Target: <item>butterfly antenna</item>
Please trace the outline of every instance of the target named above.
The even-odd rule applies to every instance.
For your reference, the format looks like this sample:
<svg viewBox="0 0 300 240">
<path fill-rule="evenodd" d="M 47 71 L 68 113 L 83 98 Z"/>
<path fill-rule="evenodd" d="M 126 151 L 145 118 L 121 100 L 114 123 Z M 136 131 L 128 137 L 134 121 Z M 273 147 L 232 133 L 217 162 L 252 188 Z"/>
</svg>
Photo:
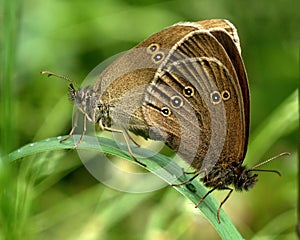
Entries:
<svg viewBox="0 0 300 240">
<path fill-rule="evenodd" d="M 65 76 L 60 75 L 50 71 L 43 71 L 39 72 L 42 74 L 46 74 L 49 76 L 47 77 L 55 76 L 55 77 L 63 79 L 69 82 L 71 83 L 69 84 L 75 84 L 77 88 L 78 87 L 79 87 L 77 83 L 73 80 Z"/>
<path fill-rule="evenodd" d="M 279 171 L 275 170 L 270 170 L 256 169 L 259 167 L 263 165 L 280 157 L 284 156 L 288 156 L 291 154 L 288 152 L 284 152 L 282 153 L 281 153 L 260 163 L 254 166 L 250 169 L 248 170 L 251 171 L 255 171 L 268 172 L 272 172 L 277 173 L 280 177 L 281 175 L 281 173 Z"/>
</svg>

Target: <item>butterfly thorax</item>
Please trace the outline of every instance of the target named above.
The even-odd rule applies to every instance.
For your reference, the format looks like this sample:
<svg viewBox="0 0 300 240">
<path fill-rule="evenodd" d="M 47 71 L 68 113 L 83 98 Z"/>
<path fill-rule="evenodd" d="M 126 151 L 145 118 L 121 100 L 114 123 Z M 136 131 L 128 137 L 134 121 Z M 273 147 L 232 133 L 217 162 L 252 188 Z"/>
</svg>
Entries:
<svg viewBox="0 0 300 240">
<path fill-rule="evenodd" d="M 70 85 L 69 90 L 69 95 L 73 104 L 77 107 L 79 111 L 83 113 L 88 120 L 89 121 L 93 123 L 98 123 L 103 127 L 110 127 L 111 125 L 110 109 L 110 105 L 100 100 L 100 94 L 96 91 L 94 91 L 92 87 L 88 86 L 84 88 L 79 88 L 77 91 L 71 83 Z"/>
<path fill-rule="evenodd" d="M 216 165 L 202 180 L 204 183 L 206 187 L 216 188 L 220 190 L 225 189 L 231 185 L 233 185 L 235 189 L 239 191 L 246 190 L 246 192 L 249 188 L 253 187 L 258 180 L 257 178 L 258 174 L 252 174 L 250 170 L 243 166 L 233 167 L 233 166 L 229 168 L 223 170 L 220 166 Z"/>
</svg>

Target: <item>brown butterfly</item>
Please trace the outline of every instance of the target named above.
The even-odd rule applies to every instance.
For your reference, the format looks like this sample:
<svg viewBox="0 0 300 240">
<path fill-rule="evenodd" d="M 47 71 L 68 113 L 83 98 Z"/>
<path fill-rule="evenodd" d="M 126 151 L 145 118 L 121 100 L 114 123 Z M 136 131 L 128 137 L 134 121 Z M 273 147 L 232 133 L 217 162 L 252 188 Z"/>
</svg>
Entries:
<svg viewBox="0 0 300 240">
<path fill-rule="evenodd" d="M 162 141 L 181 156 L 195 171 L 194 178 L 200 175 L 204 185 L 212 189 L 196 203 L 196 207 L 200 204 L 208 194 L 215 190 L 229 190 L 228 196 L 221 202 L 217 215 L 220 223 L 220 209 L 233 190 L 230 186 L 239 191 L 251 188 L 257 181 L 257 174 L 251 174 L 257 166 L 247 170 L 242 164 L 246 154 L 249 132 L 249 92 L 247 76 L 241 55 L 240 43 L 236 28 L 227 20 L 215 20 L 178 23 L 151 36 L 117 59 L 100 74 L 92 86 L 77 89 L 71 81 L 68 93 L 73 103 L 84 116 L 84 130 L 80 140 L 74 147 L 78 146 L 84 137 L 86 120 L 98 125 L 103 130 L 122 132 L 128 145 L 128 130 L 147 139 Z M 136 161 L 143 165 L 134 155 L 128 147 L 130 153 Z M 76 125 L 76 121 L 69 135 L 73 134 Z M 59 76 L 47 71 L 41 73 Z M 176 185 L 187 184 L 190 180 Z M 274 170 L 268 170 L 272 172 L 280 173 Z"/>
</svg>

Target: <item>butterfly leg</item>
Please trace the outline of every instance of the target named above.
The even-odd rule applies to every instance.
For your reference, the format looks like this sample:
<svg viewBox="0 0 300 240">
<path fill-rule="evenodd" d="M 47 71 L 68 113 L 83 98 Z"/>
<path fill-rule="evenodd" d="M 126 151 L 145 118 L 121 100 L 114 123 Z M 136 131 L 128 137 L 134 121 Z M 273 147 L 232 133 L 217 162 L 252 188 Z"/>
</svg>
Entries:
<svg viewBox="0 0 300 240">
<path fill-rule="evenodd" d="M 68 135 L 68 136 L 61 140 L 59 141 L 62 142 L 63 142 L 67 140 L 72 136 L 74 132 L 77 127 L 78 117 L 78 111 L 76 111 L 75 116 L 74 123 L 72 128 Z M 79 140 L 72 148 L 72 149 L 76 149 L 78 146 L 83 140 L 86 130 L 86 119 L 87 119 L 85 115 L 84 116 L 83 130 L 81 136 Z"/>
<path fill-rule="evenodd" d="M 69 139 L 73 134 L 77 126 L 78 118 L 78 111 L 76 111 L 75 116 L 74 123 L 72 128 L 68 135 L 68 137 L 67 135 L 64 139 L 60 140 L 60 143 L 65 141 Z"/>
<path fill-rule="evenodd" d="M 195 174 L 194 176 L 189 179 L 186 180 L 180 183 L 176 184 L 171 184 L 171 186 L 179 186 L 184 185 L 191 182 L 192 181 L 202 173 L 205 172 L 206 174 L 206 169 L 203 169 L 203 170 L 192 172 L 187 174 Z"/>
<path fill-rule="evenodd" d="M 215 187 L 213 188 L 206 193 L 195 205 L 195 208 L 199 208 L 198 207 L 204 200 L 208 195 L 218 188 L 219 187 Z"/>
<path fill-rule="evenodd" d="M 140 143 L 139 145 L 131 136 L 127 130 L 124 130 L 124 131 L 131 142 L 137 146 L 138 147 L 140 147 Z"/>
<path fill-rule="evenodd" d="M 102 126 L 103 129 L 108 131 L 113 132 L 122 133 L 128 149 L 128 151 L 131 156 L 136 162 L 145 167 L 147 166 L 146 164 L 141 161 L 137 159 L 132 151 L 130 146 L 129 143 L 126 133 L 124 130 L 120 130 L 107 127 L 104 127 Z M 101 126 L 100 127 L 101 129 Z"/>
<path fill-rule="evenodd" d="M 228 187 L 227 187 L 223 189 L 225 190 L 229 190 L 229 192 L 225 198 L 224 198 L 220 204 L 220 205 L 217 212 L 217 216 L 219 224 L 221 223 L 220 218 L 220 212 L 223 205 L 228 199 L 232 193 L 233 191 L 233 189 Z"/>
<path fill-rule="evenodd" d="M 83 124 L 83 130 L 81 136 L 79 140 L 72 148 L 72 149 L 76 149 L 78 146 L 83 140 L 86 130 L 86 120 L 87 118 L 85 114 L 83 120 L 84 121 Z"/>
</svg>

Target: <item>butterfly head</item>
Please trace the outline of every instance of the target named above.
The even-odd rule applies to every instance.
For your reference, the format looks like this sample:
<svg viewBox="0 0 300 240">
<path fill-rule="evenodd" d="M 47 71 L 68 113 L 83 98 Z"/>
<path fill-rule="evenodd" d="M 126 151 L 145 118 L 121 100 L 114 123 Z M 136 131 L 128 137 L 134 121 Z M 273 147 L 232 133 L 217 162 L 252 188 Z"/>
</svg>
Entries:
<svg viewBox="0 0 300 240">
<path fill-rule="evenodd" d="M 89 121 L 93 123 L 99 123 L 99 124 L 101 128 L 105 127 L 109 127 L 111 124 L 111 120 L 109 115 L 110 109 L 110 108 L 109 104 L 106 104 L 102 101 L 101 101 L 99 93 L 93 90 L 92 86 L 88 86 L 84 88 L 80 88 L 76 89 L 72 83 L 70 83 L 69 88 L 69 95 L 72 102 L 78 109 L 81 112 L 85 115 L 88 120 Z"/>
<path fill-rule="evenodd" d="M 258 175 L 256 174 L 252 174 L 251 170 L 246 169 L 245 167 L 241 166 L 241 167 L 238 173 L 236 173 L 236 176 L 234 180 L 234 185 L 236 190 L 249 190 L 249 188 L 253 187 L 258 180 Z"/>
</svg>

